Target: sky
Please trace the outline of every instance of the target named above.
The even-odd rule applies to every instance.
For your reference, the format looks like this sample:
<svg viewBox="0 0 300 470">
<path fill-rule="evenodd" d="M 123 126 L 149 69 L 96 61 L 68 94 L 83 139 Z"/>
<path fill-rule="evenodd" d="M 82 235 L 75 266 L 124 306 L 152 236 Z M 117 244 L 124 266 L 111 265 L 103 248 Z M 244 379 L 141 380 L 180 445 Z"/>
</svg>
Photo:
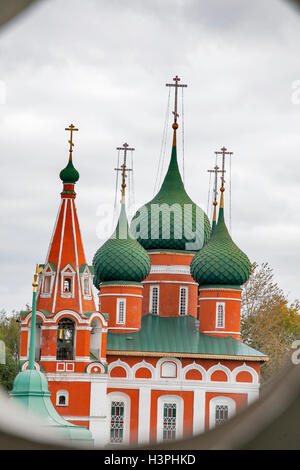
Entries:
<svg viewBox="0 0 300 470">
<path fill-rule="evenodd" d="M 68 137 L 65 129 L 71 122 L 80 129 L 74 136 L 73 162 L 80 174 L 76 202 L 87 260 L 91 263 L 94 254 L 112 230 L 115 195 L 117 150 L 126 140 L 134 149 L 134 183 L 136 208 L 152 199 L 160 156 L 168 98 L 167 84 L 177 74 L 187 86 L 184 92 L 184 107 L 179 103 L 178 157 L 187 192 L 193 201 L 207 211 L 209 184 L 208 170 L 215 165 L 214 152 L 225 146 L 232 152 L 231 177 L 227 162 L 225 201 L 227 221 L 234 241 L 248 256 L 252 262 L 267 262 L 274 270 L 276 281 L 292 301 L 299 297 L 298 268 L 300 261 L 300 235 L 298 193 L 300 160 L 300 14 L 288 3 L 275 0 L 244 2 L 237 0 L 213 0 L 209 2 L 196 0 L 84 0 L 43 0 L 0 30 L 0 211 L 1 215 L 0 246 L 0 307 L 9 311 L 21 309 L 31 302 L 32 279 L 36 263 L 44 263 L 60 200 L 61 183 L 58 172 L 66 166 L 68 155 Z M 171 152 L 171 128 L 167 135 L 162 176 L 166 171 Z"/>
</svg>

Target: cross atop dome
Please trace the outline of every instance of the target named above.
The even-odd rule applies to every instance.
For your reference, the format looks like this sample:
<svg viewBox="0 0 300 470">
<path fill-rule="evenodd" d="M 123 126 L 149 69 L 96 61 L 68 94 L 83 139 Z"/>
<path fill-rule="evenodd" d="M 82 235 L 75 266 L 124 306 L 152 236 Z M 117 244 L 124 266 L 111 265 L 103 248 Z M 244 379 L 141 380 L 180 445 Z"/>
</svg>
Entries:
<svg viewBox="0 0 300 470">
<path fill-rule="evenodd" d="M 124 204 L 125 202 L 125 191 L 126 185 L 125 180 L 127 176 L 126 173 L 128 171 L 132 171 L 132 169 L 128 168 L 127 169 L 126 163 L 127 155 L 127 151 L 134 151 L 135 149 L 136 148 L 132 148 L 126 143 L 124 143 L 122 147 L 115 148 L 119 151 L 123 151 L 124 153 L 123 158 L 124 156 L 123 163 L 120 168 L 115 168 L 116 171 L 121 171 L 122 176 L 121 193 L 122 194 L 121 203 Z"/>
<path fill-rule="evenodd" d="M 73 133 L 74 131 L 78 131 L 78 127 L 77 129 L 73 124 L 70 124 L 68 128 L 65 128 L 66 131 L 70 131 L 70 140 L 68 140 L 69 144 L 70 144 L 69 153 L 69 161 L 73 160 L 72 159 L 72 151 L 73 151 L 72 147 L 74 146 L 73 139 Z"/>
<path fill-rule="evenodd" d="M 177 121 L 177 117 L 179 117 L 179 114 L 177 113 L 178 95 L 178 88 L 184 88 L 188 86 L 185 84 L 181 84 L 177 83 L 181 80 L 177 75 L 173 78 L 173 81 L 175 81 L 175 83 L 167 83 L 166 86 L 169 87 L 174 87 L 175 89 L 174 107 L 174 111 L 172 112 L 174 116 L 174 121 L 172 126 L 174 130 L 175 131 L 178 127 Z"/>
</svg>

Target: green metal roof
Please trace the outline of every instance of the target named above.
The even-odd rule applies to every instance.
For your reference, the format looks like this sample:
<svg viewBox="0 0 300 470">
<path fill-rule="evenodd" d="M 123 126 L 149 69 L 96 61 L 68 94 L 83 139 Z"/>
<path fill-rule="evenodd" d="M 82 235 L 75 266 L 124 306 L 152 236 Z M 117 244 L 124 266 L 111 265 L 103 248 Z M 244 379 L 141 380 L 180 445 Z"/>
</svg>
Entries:
<svg viewBox="0 0 300 470">
<path fill-rule="evenodd" d="M 71 159 L 68 163 L 67 165 L 60 173 L 60 179 L 64 182 L 62 183 L 68 184 L 66 183 L 75 184 L 79 179 L 79 174 L 77 170 L 75 168 Z"/>
<path fill-rule="evenodd" d="M 233 241 L 229 233 L 224 220 L 224 210 L 220 207 L 218 222 L 207 244 L 196 254 L 191 263 L 191 273 L 193 278 L 201 285 L 213 284 L 230 285 L 235 285 L 239 286 L 246 282 L 250 274 L 251 264 L 246 254 L 241 251 Z"/>
<path fill-rule="evenodd" d="M 266 360 L 267 356 L 262 353 L 231 337 L 216 337 L 205 334 L 199 332 L 199 321 L 192 316 L 176 317 L 162 317 L 149 314 L 142 318 L 141 330 L 137 332 L 123 333 L 112 333 L 108 332 L 107 339 L 107 351 L 111 354 L 115 351 L 123 351 L 129 353 L 139 352 L 160 353 L 172 353 L 175 355 L 187 354 L 209 356 L 229 356 L 239 358 L 253 358 L 253 360 Z"/>
<path fill-rule="evenodd" d="M 138 210 L 131 222 L 131 230 L 143 247 L 148 250 L 156 249 L 193 250 L 200 250 L 210 236 L 210 224 L 207 216 L 202 209 L 195 204 L 190 198 L 186 192 L 180 173 L 178 165 L 176 146 L 173 144 L 170 163 L 165 177 L 159 192 L 152 200 Z M 169 220 L 168 214 L 170 215 L 170 223 Z M 191 248 L 189 244 L 194 245 Z M 162 212 L 158 212 L 160 208 Z"/>
<path fill-rule="evenodd" d="M 150 272 L 151 264 L 149 255 L 143 247 L 133 238 L 129 228 L 124 204 L 122 204 L 119 218 L 117 226 L 113 234 L 99 249 L 94 256 L 93 261 L 93 265 L 95 270 L 94 285 L 99 289 L 100 282 L 115 281 L 129 281 L 140 282 L 144 280 Z"/>
</svg>

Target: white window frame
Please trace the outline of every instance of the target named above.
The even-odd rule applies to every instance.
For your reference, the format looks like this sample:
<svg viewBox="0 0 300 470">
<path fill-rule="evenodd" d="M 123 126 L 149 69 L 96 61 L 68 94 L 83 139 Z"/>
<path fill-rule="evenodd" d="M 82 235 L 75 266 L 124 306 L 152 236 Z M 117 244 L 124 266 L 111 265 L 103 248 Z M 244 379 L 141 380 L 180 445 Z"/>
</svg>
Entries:
<svg viewBox="0 0 300 470">
<path fill-rule="evenodd" d="M 159 315 L 159 305 L 160 287 L 157 285 L 151 285 L 150 288 L 149 306 L 149 312 L 154 315 Z M 157 312 L 155 313 L 153 313 L 153 290 L 156 289 L 157 289 Z"/>
<path fill-rule="evenodd" d="M 82 274 L 80 275 L 81 279 L 82 293 L 84 299 L 90 300 L 92 297 L 92 277 L 87 267 L 86 268 Z M 88 293 L 85 293 L 85 284 L 86 280 L 88 283 Z"/>
<path fill-rule="evenodd" d="M 123 429 L 123 441 L 120 443 L 113 443 L 114 447 L 115 446 L 129 445 L 130 433 L 130 427 L 131 405 L 131 401 L 130 397 L 126 394 L 121 392 L 112 392 L 107 395 L 107 404 L 108 406 L 107 411 L 107 415 L 109 424 L 107 427 L 107 442 L 110 443 L 110 424 L 111 412 L 112 402 L 116 401 L 117 402 L 124 402 L 124 413 L 123 418 L 124 422 Z"/>
<path fill-rule="evenodd" d="M 40 274 L 41 283 L 40 288 L 40 297 L 43 298 L 50 298 L 52 294 L 53 286 L 56 272 L 52 270 L 51 266 L 47 263 L 42 274 Z M 46 278 L 50 278 L 50 287 L 49 292 L 45 292 L 45 282 Z M 49 266 L 51 271 L 47 271 Z"/>
<path fill-rule="evenodd" d="M 215 397 L 210 400 L 209 407 L 209 428 L 211 429 L 215 427 L 216 425 L 216 406 L 219 405 L 224 406 L 228 406 L 228 420 L 235 415 L 236 411 L 236 401 L 231 398 L 223 396 L 220 395 Z"/>
<path fill-rule="evenodd" d="M 73 268 L 68 264 L 61 272 L 61 297 L 66 298 L 74 298 L 75 288 L 75 274 L 76 274 Z M 70 278 L 71 280 L 71 291 L 69 292 L 64 292 L 64 282 L 65 278 Z"/>
<path fill-rule="evenodd" d="M 157 417 L 157 442 L 169 442 L 167 441 L 163 441 L 163 427 L 164 409 L 164 405 L 170 403 L 176 403 L 176 433 L 175 440 L 182 438 L 183 432 L 183 423 L 184 401 L 182 398 L 175 394 L 174 395 L 170 394 L 171 395 L 163 395 L 158 398 L 157 408 L 158 412 Z"/>
<path fill-rule="evenodd" d="M 183 316 L 187 315 L 188 307 L 188 287 L 186 286 L 180 286 L 179 291 L 179 308 L 178 312 L 179 316 Z M 185 304 L 184 313 L 181 313 L 181 300 L 182 294 L 180 294 L 184 291 L 185 293 Z"/>
<path fill-rule="evenodd" d="M 126 322 L 126 298 L 117 298 L 116 318 L 116 324 L 125 324 Z M 123 316 L 124 316 L 123 320 L 120 320 L 120 304 L 124 304 L 124 311 Z"/>
<path fill-rule="evenodd" d="M 216 305 L 216 328 L 225 328 L 225 302 L 217 302 Z M 219 307 L 222 307 L 222 323 L 220 326 L 219 321 L 219 312 L 218 314 Z"/>
<path fill-rule="evenodd" d="M 58 390 L 56 394 L 56 406 L 65 407 L 65 406 L 69 406 L 69 395 L 68 391 L 64 390 Z M 66 397 L 65 398 L 65 404 L 60 404 L 59 402 L 59 398 L 62 396 Z"/>
<path fill-rule="evenodd" d="M 177 364 L 173 361 L 165 361 L 161 363 L 161 378 L 177 378 L 178 374 L 178 368 Z M 166 371 L 166 366 L 170 365 L 175 366 L 174 372 L 175 370 L 174 375 L 170 375 L 169 371 L 167 369 Z"/>
</svg>

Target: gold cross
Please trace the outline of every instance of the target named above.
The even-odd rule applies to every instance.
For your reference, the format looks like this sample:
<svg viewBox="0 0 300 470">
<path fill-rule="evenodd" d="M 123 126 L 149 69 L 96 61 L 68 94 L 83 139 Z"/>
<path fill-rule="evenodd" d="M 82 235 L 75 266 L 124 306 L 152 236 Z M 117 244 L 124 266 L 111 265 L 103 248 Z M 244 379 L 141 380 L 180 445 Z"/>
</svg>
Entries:
<svg viewBox="0 0 300 470">
<path fill-rule="evenodd" d="M 121 203 L 125 203 L 125 192 L 126 184 L 125 180 L 127 176 L 126 173 L 128 171 L 132 171 L 132 169 L 126 167 L 126 163 L 127 151 L 134 151 L 135 149 L 136 148 L 132 148 L 126 143 L 124 143 L 122 147 L 117 147 L 118 152 L 119 151 L 124 151 L 124 159 L 123 163 L 120 168 L 115 168 L 116 171 L 121 171 L 122 176 L 121 193 L 122 194 Z"/>
<path fill-rule="evenodd" d="M 70 131 L 70 140 L 68 140 L 69 144 L 70 144 L 69 153 L 69 159 L 71 162 L 72 158 L 72 148 L 74 145 L 72 138 L 73 140 L 73 131 L 78 131 L 78 128 L 74 128 L 76 127 L 72 124 L 70 124 L 68 128 L 65 128 L 66 131 Z"/>
<path fill-rule="evenodd" d="M 187 87 L 187 85 L 185 84 L 179 84 L 180 78 L 176 75 L 173 79 L 175 82 L 175 84 L 171 83 L 172 84 L 166 84 L 166 86 L 171 87 L 175 87 L 175 92 L 174 111 L 173 110 L 174 117 L 174 123 L 177 123 L 177 117 L 179 117 L 179 115 L 177 112 L 177 106 L 178 90 L 179 86 L 181 88 Z"/>
</svg>

